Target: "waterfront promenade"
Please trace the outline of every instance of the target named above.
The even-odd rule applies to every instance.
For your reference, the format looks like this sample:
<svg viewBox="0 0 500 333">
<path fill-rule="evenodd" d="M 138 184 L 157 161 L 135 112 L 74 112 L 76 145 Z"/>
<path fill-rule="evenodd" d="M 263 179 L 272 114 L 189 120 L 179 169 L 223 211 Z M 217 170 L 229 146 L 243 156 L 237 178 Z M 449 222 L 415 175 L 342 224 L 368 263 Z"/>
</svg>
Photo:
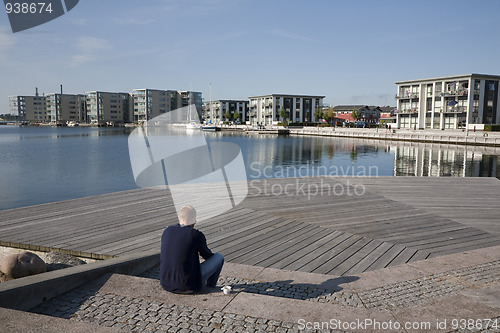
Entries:
<svg viewBox="0 0 500 333">
<path fill-rule="evenodd" d="M 427 129 L 423 130 L 403 129 L 390 129 L 381 128 L 377 129 L 353 128 L 348 128 L 336 127 L 338 128 L 325 127 L 309 128 L 305 127 L 300 129 L 296 129 L 290 128 L 289 133 L 293 135 L 316 135 L 336 137 L 345 137 L 369 139 L 380 140 L 399 141 L 422 142 L 428 143 L 449 144 L 500 147 L 500 132 L 495 132 L 455 130 L 448 129 L 444 130 Z"/>
<path fill-rule="evenodd" d="M 444 144 L 451 144 L 495 147 L 500 147 L 500 132 L 495 132 L 479 131 L 460 129 L 448 129 L 444 130 L 430 129 L 419 130 L 406 128 L 399 129 L 373 128 L 356 128 L 334 127 L 295 127 L 269 126 L 265 129 L 257 129 L 247 126 L 242 125 L 238 126 L 223 126 L 222 130 L 244 130 L 248 133 L 263 134 L 281 134 L 317 136 L 348 138 L 354 138 L 378 140 L 418 142 Z"/>
<path fill-rule="evenodd" d="M 227 297 L 216 289 L 193 297 L 171 295 L 159 289 L 154 261 L 141 277 L 112 274 L 99 278 L 97 272 L 89 283 L 37 306 L 33 311 L 61 318 L 60 326 L 68 325 L 68 318 L 84 331 L 90 327 L 107 331 L 107 325 L 127 330 L 152 331 L 260 331 L 295 332 L 300 330 L 298 319 L 316 320 L 368 318 L 402 322 L 414 319 L 451 320 L 453 315 L 471 318 L 498 318 L 500 311 L 498 284 L 500 277 L 500 208 L 497 203 L 500 192 L 500 181 L 493 178 L 339 177 L 316 177 L 255 180 L 249 184 L 250 195 L 237 207 L 221 215 L 200 223 L 199 228 L 206 234 L 210 247 L 225 255 L 227 263 L 219 284 L 232 284 L 236 292 Z M 145 251 L 154 256 L 159 249 L 160 235 L 166 225 L 175 223 L 175 212 L 166 192 L 160 189 L 139 189 L 0 212 L 1 245 L 27 248 L 33 250 L 59 250 L 78 255 L 109 259 L 98 264 L 125 259 Z M 18 313 L 2 309 L 2 321 L 13 323 Z M 0 285 L 0 298 L 7 293 L 9 283 Z M 30 315 L 30 320 L 44 322 L 44 316 Z"/>
</svg>

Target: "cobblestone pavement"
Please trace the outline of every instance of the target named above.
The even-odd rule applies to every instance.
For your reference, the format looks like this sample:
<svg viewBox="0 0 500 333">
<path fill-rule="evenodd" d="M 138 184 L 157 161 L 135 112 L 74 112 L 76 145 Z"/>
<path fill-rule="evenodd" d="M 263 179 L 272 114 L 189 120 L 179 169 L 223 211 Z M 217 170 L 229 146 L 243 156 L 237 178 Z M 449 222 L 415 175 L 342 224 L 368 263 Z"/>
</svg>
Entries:
<svg viewBox="0 0 500 333">
<path fill-rule="evenodd" d="M 286 333 L 301 332 L 299 324 L 253 317 L 171 304 L 109 294 L 103 294 L 79 289 L 47 302 L 32 311 L 37 313 L 93 323 L 108 327 L 112 327 L 134 332 L 209 332 L 213 333 L 224 332 L 281 332 Z M 340 332 L 338 331 L 324 330 L 327 332 Z"/>
<path fill-rule="evenodd" d="M 393 284 L 359 293 L 358 294 L 364 305 L 368 308 L 380 308 L 390 310 L 394 310 L 428 302 L 438 298 L 449 296 L 452 293 L 470 287 L 478 288 L 484 286 L 500 281 L 500 261 L 497 261 L 468 268 L 459 269 L 437 274 L 432 274 L 427 276 Z"/>
<path fill-rule="evenodd" d="M 34 312 L 69 319 L 95 323 L 103 326 L 120 328 L 126 331 L 148 332 L 309 332 L 300 329 L 298 323 L 285 322 L 229 313 L 127 297 L 111 294 L 100 293 L 96 290 L 81 287 L 46 302 L 31 311 Z M 292 284 L 281 282 L 266 282 L 255 280 L 226 277 L 219 278 L 218 285 L 231 285 L 236 293 L 241 291 L 308 301 L 339 304 L 350 307 L 395 310 L 421 304 L 443 297 L 450 296 L 465 288 L 479 288 L 500 282 L 500 260 L 489 263 L 413 279 L 361 292 L 332 291 L 305 284 Z M 500 333 L 500 316 L 490 321 L 497 327 L 479 327 L 469 326 L 465 323 L 452 332 L 467 333 L 465 332 Z M 158 279 L 158 266 L 142 275 L 142 277 Z M 310 332 L 339 332 L 330 330 L 313 330 Z"/>
</svg>

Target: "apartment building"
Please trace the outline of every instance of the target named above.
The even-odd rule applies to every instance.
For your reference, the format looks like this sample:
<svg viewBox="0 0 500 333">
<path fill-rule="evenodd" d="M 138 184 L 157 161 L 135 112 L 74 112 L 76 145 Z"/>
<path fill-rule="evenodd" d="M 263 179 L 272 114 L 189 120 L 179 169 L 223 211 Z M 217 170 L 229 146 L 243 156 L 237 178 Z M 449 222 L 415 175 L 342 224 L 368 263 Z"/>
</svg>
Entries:
<svg viewBox="0 0 500 333">
<path fill-rule="evenodd" d="M 85 112 L 86 108 L 85 103 L 85 96 L 78 94 L 71 94 L 51 93 L 46 96 L 46 109 L 49 122 L 53 122 L 61 124 L 69 121 L 80 122 L 85 121 Z"/>
<path fill-rule="evenodd" d="M 480 74 L 468 74 L 464 75 L 451 76 L 417 80 L 403 81 L 396 82 L 397 88 L 396 98 L 397 102 L 396 121 L 397 128 L 407 128 L 422 129 L 426 128 L 443 129 L 474 128 L 483 129 L 485 124 L 500 124 L 500 91 L 499 86 L 500 76 Z"/>
<path fill-rule="evenodd" d="M 174 110 L 194 104 L 198 113 L 199 118 L 201 116 L 202 104 L 202 92 L 169 90 L 147 89 L 134 89 L 132 93 L 134 108 L 134 122 L 143 122 L 154 118 L 158 116 Z"/>
<path fill-rule="evenodd" d="M 20 121 L 42 122 L 46 122 L 50 121 L 47 111 L 46 106 L 46 96 L 9 96 L 9 108 L 11 114 L 17 114 Z"/>
<path fill-rule="evenodd" d="M 206 102 L 204 106 L 203 113 L 204 119 L 208 122 L 213 121 L 213 123 L 218 123 L 226 120 L 226 113 L 229 112 L 232 116 L 227 120 L 232 121 L 238 121 L 242 123 L 246 122 L 248 120 L 249 100 L 216 100 Z"/>
<path fill-rule="evenodd" d="M 97 124 L 133 122 L 133 101 L 130 93 L 116 92 L 90 91 L 92 92 L 86 92 L 86 117 L 85 122 Z"/>
<path fill-rule="evenodd" d="M 201 92 L 189 91 L 177 91 L 177 92 L 180 97 L 181 105 L 177 107 L 186 107 L 186 106 L 194 104 L 199 112 L 201 113 L 202 107 L 203 105 L 202 94 Z"/>
<path fill-rule="evenodd" d="M 178 96 L 178 100 L 181 102 L 180 107 L 178 104 L 178 108 L 182 107 L 186 107 L 192 105 L 194 105 L 197 115 L 198 120 L 202 120 L 203 103 L 202 94 L 201 92 L 189 91 L 177 91 Z M 191 119 L 188 119 L 189 122 Z M 188 108 L 184 109 L 188 110 Z M 187 115 L 189 117 L 187 118 L 191 117 Z"/>
<path fill-rule="evenodd" d="M 182 107 L 182 103 L 178 101 L 177 91 L 171 90 L 143 89 L 134 89 L 132 93 L 134 110 L 134 122 L 143 122 L 154 118 L 165 113 L 176 109 Z"/>
<path fill-rule="evenodd" d="M 315 108 L 323 108 L 323 100 L 325 96 L 307 95 L 268 94 L 270 95 L 266 95 L 249 97 L 249 120 L 252 125 L 261 124 L 270 125 L 281 120 L 280 113 L 282 108 L 284 108 L 288 115 L 288 120 L 292 122 L 312 122 L 317 121 L 314 116 Z"/>
</svg>

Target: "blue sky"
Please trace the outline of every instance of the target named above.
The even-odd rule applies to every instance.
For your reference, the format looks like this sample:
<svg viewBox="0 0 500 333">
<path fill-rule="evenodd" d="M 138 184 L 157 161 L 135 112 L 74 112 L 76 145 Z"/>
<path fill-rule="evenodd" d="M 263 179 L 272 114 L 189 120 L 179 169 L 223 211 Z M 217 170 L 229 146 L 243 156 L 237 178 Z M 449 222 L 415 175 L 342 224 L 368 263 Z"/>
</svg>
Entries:
<svg viewBox="0 0 500 333">
<path fill-rule="evenodd" d="M 43 93 L 57 92 L 61 83 L 65 93 L 80 93 L 93 90 L 130 92 L 134 88 L 189 90 L 201 91 L 207 101 L 211 82 L 213 99 L 245 99 L 250 96 L 270 93 L 317 94 L 326 95 L 325 104 L 360 104 L 395 105 L 396 81 L 471 73 L 500 74 L 500 0 L 456 1 L 372 1 L 218 0 L 153 0 L 141 1 L 81 0 L 75 8 L 61 17 L 42 25 L 22 32 L 12 33 L 6 13 L 0 13 L 0 113 L 8 112 L 8 95 L 33 95 L 36 87 Z"/>
</svg>

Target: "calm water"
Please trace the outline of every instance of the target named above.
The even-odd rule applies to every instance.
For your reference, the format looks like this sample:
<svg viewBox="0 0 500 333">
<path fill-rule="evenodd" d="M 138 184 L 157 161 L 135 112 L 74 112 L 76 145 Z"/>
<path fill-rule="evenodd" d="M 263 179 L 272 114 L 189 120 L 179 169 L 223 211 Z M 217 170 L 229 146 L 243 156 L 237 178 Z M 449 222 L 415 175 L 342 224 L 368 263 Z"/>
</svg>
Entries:
<svg viewBox="0 0 500 333">
<path fill-rule="evenodd" d="M 132 129 L 28 127 L 0 126 L 0 210 L 137 188 L 132 173 L 128 150 L 128 135 Z M 240 145 L 246 166 L 248 178 L 303 177 L 322 175 L 395 176 L 487 176 L 500 177 L 499 160 L 500 150 L 492 148 L 414 144 L 363 140 L 314 137 L 282 137 L 219 132 L 205 134 L 208 142 L 227 141 Z"/>
</svg>

